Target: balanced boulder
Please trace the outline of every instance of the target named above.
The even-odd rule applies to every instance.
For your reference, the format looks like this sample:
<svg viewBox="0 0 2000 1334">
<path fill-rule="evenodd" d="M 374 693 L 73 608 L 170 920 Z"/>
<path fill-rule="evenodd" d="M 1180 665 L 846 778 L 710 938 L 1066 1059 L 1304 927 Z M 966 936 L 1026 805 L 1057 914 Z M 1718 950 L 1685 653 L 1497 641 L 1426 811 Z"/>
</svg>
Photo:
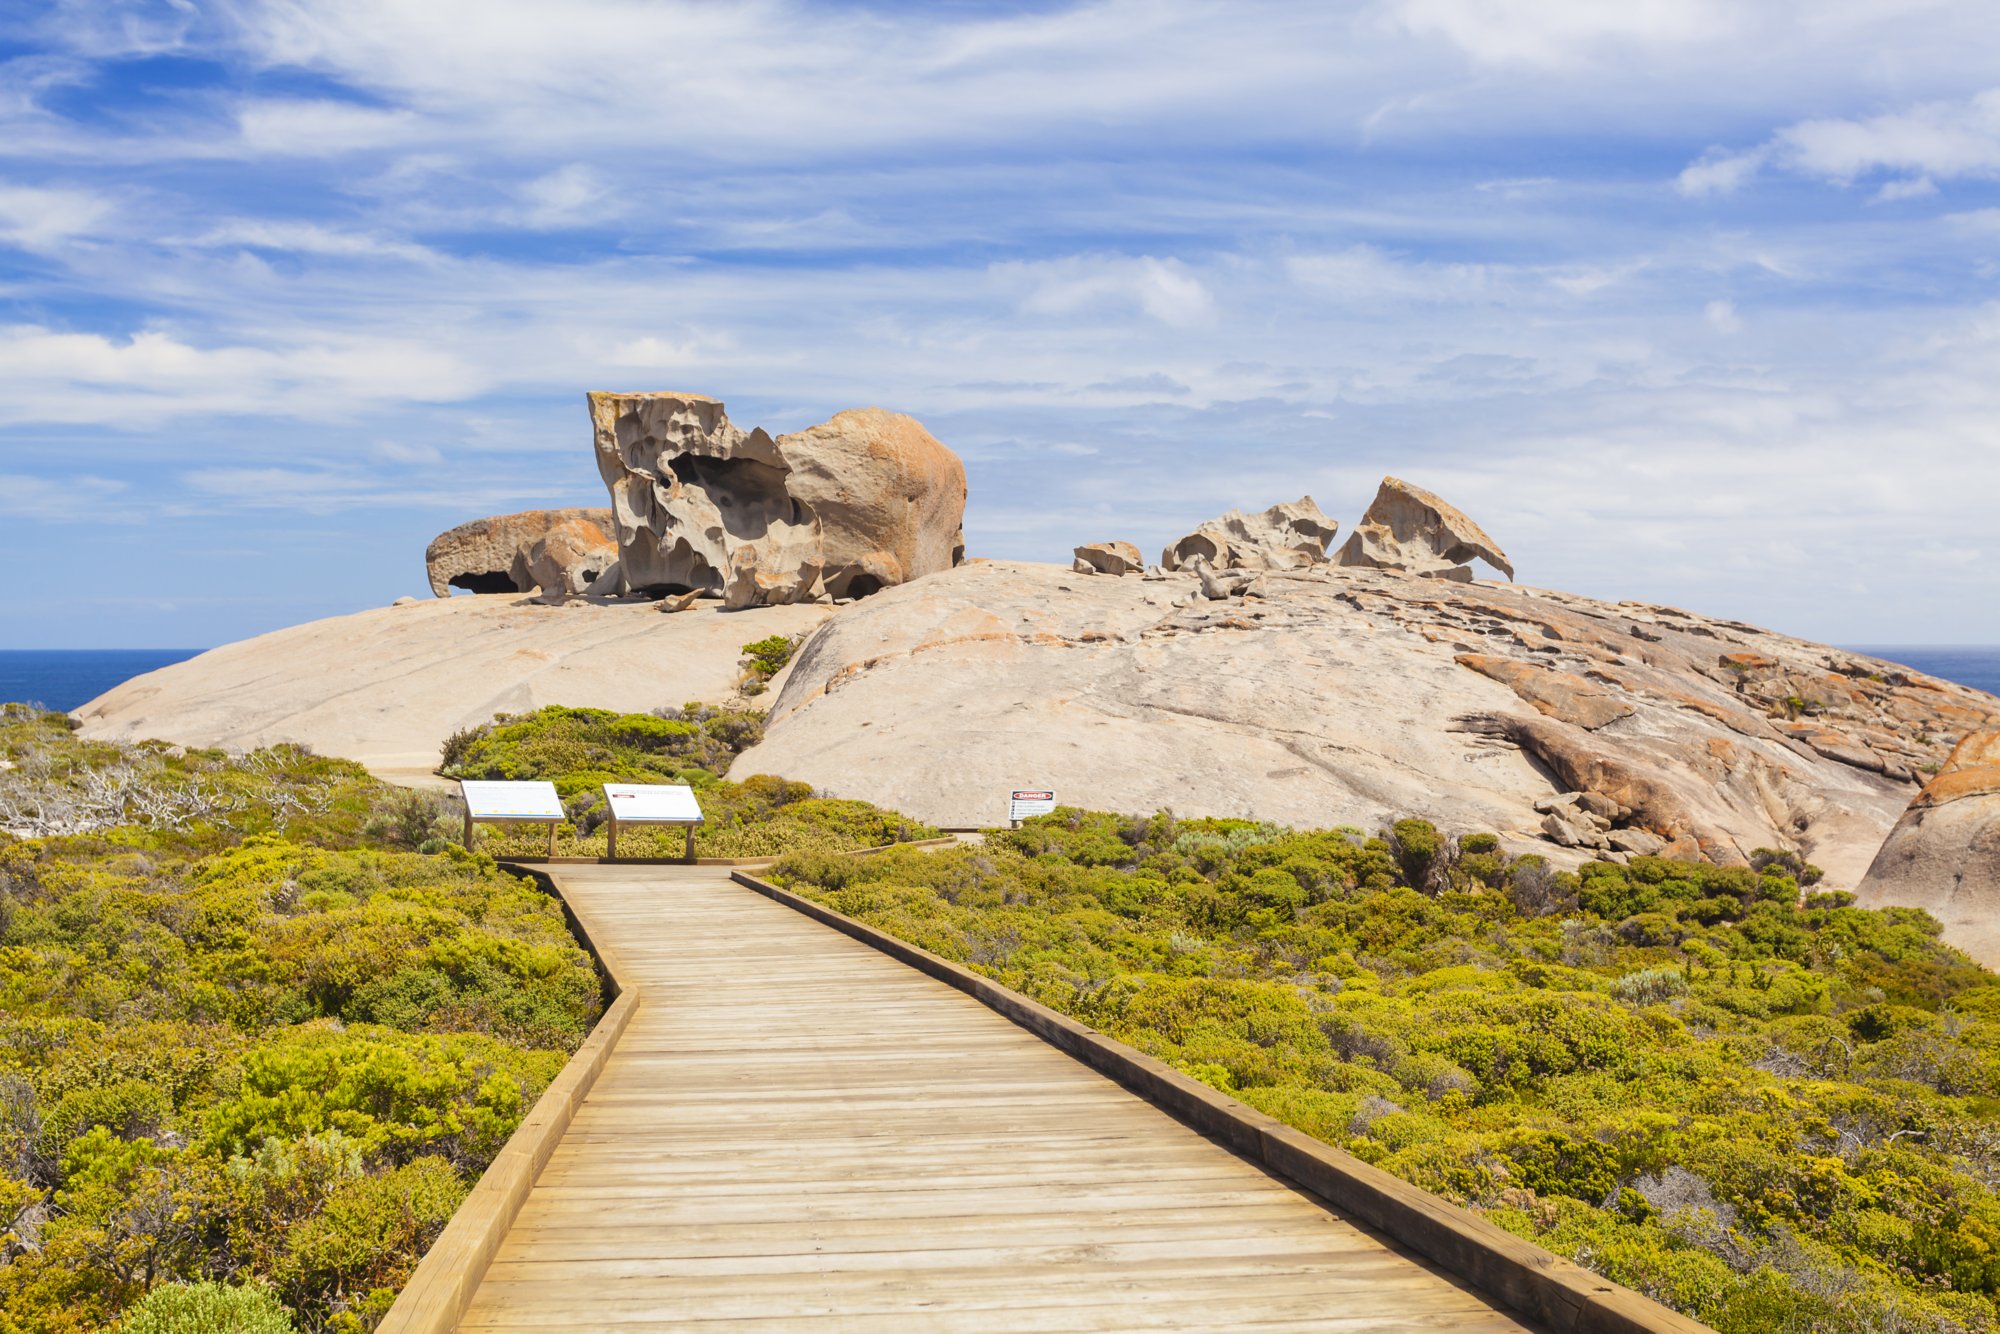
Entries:
<svg viewBox="0 0 2000 1334">
<path fill-rule="evenodd" d="M 592 507 L 523 512 L 474 520 L 437 536 L 425 551 L 430 589 L 436 597 L 448 597 L 453 587 L 476 593 L 532 592 L 538 589 L 553 596 L 580 593 L 606 573 L 619 557 L 611 511 Z"/>
<path fill-rule="evenodd" d="M 1937 773 L 1913 799 L 1884 842 L 1858 889 L 1859 902 L 1872 908 L 1894 905 L 1923 908 L 1945 925 L 1946 938 L 1990 965 L 2000 962 L 2000 729 L 1970 732 L 1956 746 Z"/>
<path fill-rule="evenodd" d="M 696 395 L 671 393 L 589 394 L 599 468 L 612 497 L 624 587 L 641 591 L 720 593 L 732 607 L 809 601 L 822 591 L 835 598 L 857 597 L 950 567 L 963 559 L 962 519 L 967 485 L 961 460 L 909 417 L 870 408 L 842 412 L 826 423 L 776 438 L 759 428 L 747 432 L 729 422 L 722 402 Z"/>
<path fill-rule="evenodd" d="M 1513 566 L 1497 544 L 1469 517 L 1434 494 L 1393 476 L 1384 478 L 1362 520 L 1335 558 L 1336 565 L 1382 569 L 1466 581 L 1471 577 L 1468 562 L 1480 557 L 1513 579 Z"/>
<path fill-rule="evenodd" d="M 1209 521 L 1165 548 L 1161 564 L 1168 570 L 1179 570 L 1199 556 L 1215 569 L 1284 570 L 1326 563 L 1326 548 L 1337 532 L 1338 524 L 1323 513 L 1309 495 L 1295 502 L 1280 503 L 1254 516 L 1235 509 Z"/>
</svg>

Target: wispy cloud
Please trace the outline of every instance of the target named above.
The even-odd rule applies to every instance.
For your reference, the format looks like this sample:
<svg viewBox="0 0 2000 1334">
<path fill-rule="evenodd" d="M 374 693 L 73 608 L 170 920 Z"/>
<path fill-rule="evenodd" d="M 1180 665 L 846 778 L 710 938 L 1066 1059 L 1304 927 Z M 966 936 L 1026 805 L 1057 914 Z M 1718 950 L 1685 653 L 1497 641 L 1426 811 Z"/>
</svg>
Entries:
<svg viewBox="0 0 2000 1334">
<path fill-rule="evenodd" d="M 189 607 L 221 585 L 258 576 L 194 543 L 218 518 L 282 551 L 304 540 L 294 519 L 312 514 L 328 583 L 360 603 L 402 591 L 427 537 L 481 511 L 600 495 L 580 401 L 586 388 L 713 391 L 743 420 L 788 430 L 860 402 L 913 411 L 968 458 L 976 550 L 1059 557 L 1078 539 L 1125 535 L 1149 546 L 1226 507 L 1310 492 L 1350 520 L 1383 472 L 1414 475 L 1466 504 L 1543 583 L 1649 596 L 1830 633 L 2000 637 L 2000 601 L 1975 580 L 1997 566 L 1984 497 L 1997 491 L 1993 236 L 2000 231 L 1989 1 L 1058 0 L 1057 4 L 889 7 L 783 0 L 99 0 L 0 15 L 0 438 L 20 532 L 113 506 Z M 1908 538 L 1987 555 L 1942 575 Z M 1933 589 L 1873 603 L 1852 588 Z"/>
<path fill-rule="evenodd" d="M 26 186 L 0 181 L 0 243 L 35 252 L 49 251 L 73 239 L 90 234 L 114 212 L 112 201 L 94 192 L 79 189 Z"/>
<path fill-rule="evenodd" d="M 1842 185 L 1879 173 L 1899 173 L 1877 190 L 1877 202 L 1920 197 L 1936 192 L 1936 181 L 2000 177 L 2000 88 L 1991 88 L 1961 101 L 1928 101 L 1890 112 L 1859 118 L 1821 117 L 1786 125 L 1760 146 L 1740 151 L 1712 150 L 1682 171 L 1678 181 L 1684 193 L 1703 194 L 1735 190 L 1766 167 Z"/>
</svg>

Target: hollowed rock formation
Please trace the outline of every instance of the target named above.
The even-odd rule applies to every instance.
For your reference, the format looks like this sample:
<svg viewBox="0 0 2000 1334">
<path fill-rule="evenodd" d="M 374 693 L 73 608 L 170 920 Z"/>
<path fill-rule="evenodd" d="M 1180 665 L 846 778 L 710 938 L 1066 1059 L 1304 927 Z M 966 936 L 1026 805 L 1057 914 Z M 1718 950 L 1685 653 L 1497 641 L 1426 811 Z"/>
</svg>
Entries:
<svg viewBox="0 0 2000 1334">
<path fill-rule="evenodd" d="M 961 461 L 912 418 L 871 408 L 845 411 L 819 426 L 774 438 L 760 428 L 746 432 L 729 421 L 722 402 L 696 395 L 671 393 L 591 393 L 589 397 L 599 469 L 610 491 L 624 588 L 643 591 L 720 593 L 731 607 L 792 603 L 824 593 L 837 599 L 858 597 L 953 566 L 963 559 L 962 521 L 967 486 Z"/>
<path fill-rule="evenodd" d="M 594 507 L 523 512 L 474 520 L 440 534 L 426 549 L 426 567 L 433 595 L 446 598 L 453 587 L 476 593 L 532 592 L 537 589 L 558 596 L 582 592 L 615 564 L 618 554 L 611 511 Z"/>
<path fill-rule="evenodd" d="M 1323 513 L 1309 495 L 1297 501 L 1275 505 L 1258 515 L 1231 510 L 1164 548 L 1161 564 L 1169 571 L 1181 569 L 1199 556 L 1217 569 L 1284 570 L 1326 563 L 1326 547 L 1338 531 L 1338 523 Z"/>
<path fill-rule="evenodd" d="M 1336 565 L 1390 570 L 1467 581 L 1472 577 L 1468 562 L 1478 556 L 1513 579 L 1513 566 L 1497 544 L 1469 517 L 1434 494 L 1392 476 L 1383 478 L 1374 501 L 1335 558 Z"/>
</svg>

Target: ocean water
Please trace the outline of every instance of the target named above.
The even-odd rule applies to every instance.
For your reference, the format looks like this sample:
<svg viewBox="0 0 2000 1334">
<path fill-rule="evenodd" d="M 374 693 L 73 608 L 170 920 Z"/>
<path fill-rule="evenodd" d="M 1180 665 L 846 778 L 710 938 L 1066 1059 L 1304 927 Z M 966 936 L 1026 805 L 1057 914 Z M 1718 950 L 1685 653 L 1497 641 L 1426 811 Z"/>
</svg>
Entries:
<svg viewBox="0 0 2000 1334">
<path fill-rule="evenodd" d="M 70 711 L 133 677 L 193 657 L 202 649 L 132 649 L 128 650 L 0 650 L 0 702 L 30 702 L 55 711 Z"/>
<path fill-rule="evenodd" d="M 1907 666 L 1926 674 L 2000 696 L 2000 646 L 1847 646 L 1853 651 Z"/>
</svg>

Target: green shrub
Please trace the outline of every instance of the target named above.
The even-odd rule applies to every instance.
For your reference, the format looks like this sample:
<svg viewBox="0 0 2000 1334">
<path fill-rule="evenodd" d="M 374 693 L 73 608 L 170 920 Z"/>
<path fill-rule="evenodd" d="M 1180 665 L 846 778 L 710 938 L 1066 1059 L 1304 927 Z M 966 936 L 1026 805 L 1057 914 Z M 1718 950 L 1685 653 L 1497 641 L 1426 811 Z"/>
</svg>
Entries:
<svg viewBox="0 0 2000 1334">
<path fill-rule="evenodd" d="M 745 694 L 756 695 L 766 689 L 770 681 L 789 663 L 801 639 L 783 636 L 771 636 L 742 646 Z"/>
<path fill-rule="evenodd" d="M 123 1334 L 292 1334 L 294 1326 L 286 1309 L 275 1293 L 264 1287 L 205 1282 L 171 1283 L 155 1288 L 127 1311 L 122 1324 Z"/>
<path fill-rule="evenodd" d="M 30 712 L 0 707 L 0 774 L 48 811 L 77 816 L 79 793 L 121 784 L 185 818 L 136 824 L 84 809 L 69 835 L 0 841 L 0 1246 L 0 1334 L 82 1334 L 95 1329 L 360 1331 L 372 1327 L 479 1171 L 594 1022 L 602 1006 L 596 973 L 549 897 L 488 859 L 439 841 L 428 855 L 400 849 L 431 837 L 437 805 L 378 785 L 356 767 L 286 746 L 244 756 L 81 741 L 70 728 Z"/>
<path fill-rule="evenodd" d="M 1732 1334 L 1783 1328 L 1849 1334 L 1899 1327 L 1970 1333 L 2000 1329 L 2000 1153 L 1992 1130 L 2000 1105 L 2000 980 L 1939 942 L 1937 922 L 1919 911 L 1857 909 L 1845 895 L 1799 896 L 1807 869 L 1777 857 L 1761 867 L 1718 868 L 1644 857 L 1566 872 L 1462 838 L 1456 847 L 1425 822 L 1400 821 L 1385 837 L 1062 809 L 972 847 L 892 850 L 862 861 L 795 855 L 771 872 L 799 891 L 1021 990 L 1275 1116 Z"/>
</svg>

